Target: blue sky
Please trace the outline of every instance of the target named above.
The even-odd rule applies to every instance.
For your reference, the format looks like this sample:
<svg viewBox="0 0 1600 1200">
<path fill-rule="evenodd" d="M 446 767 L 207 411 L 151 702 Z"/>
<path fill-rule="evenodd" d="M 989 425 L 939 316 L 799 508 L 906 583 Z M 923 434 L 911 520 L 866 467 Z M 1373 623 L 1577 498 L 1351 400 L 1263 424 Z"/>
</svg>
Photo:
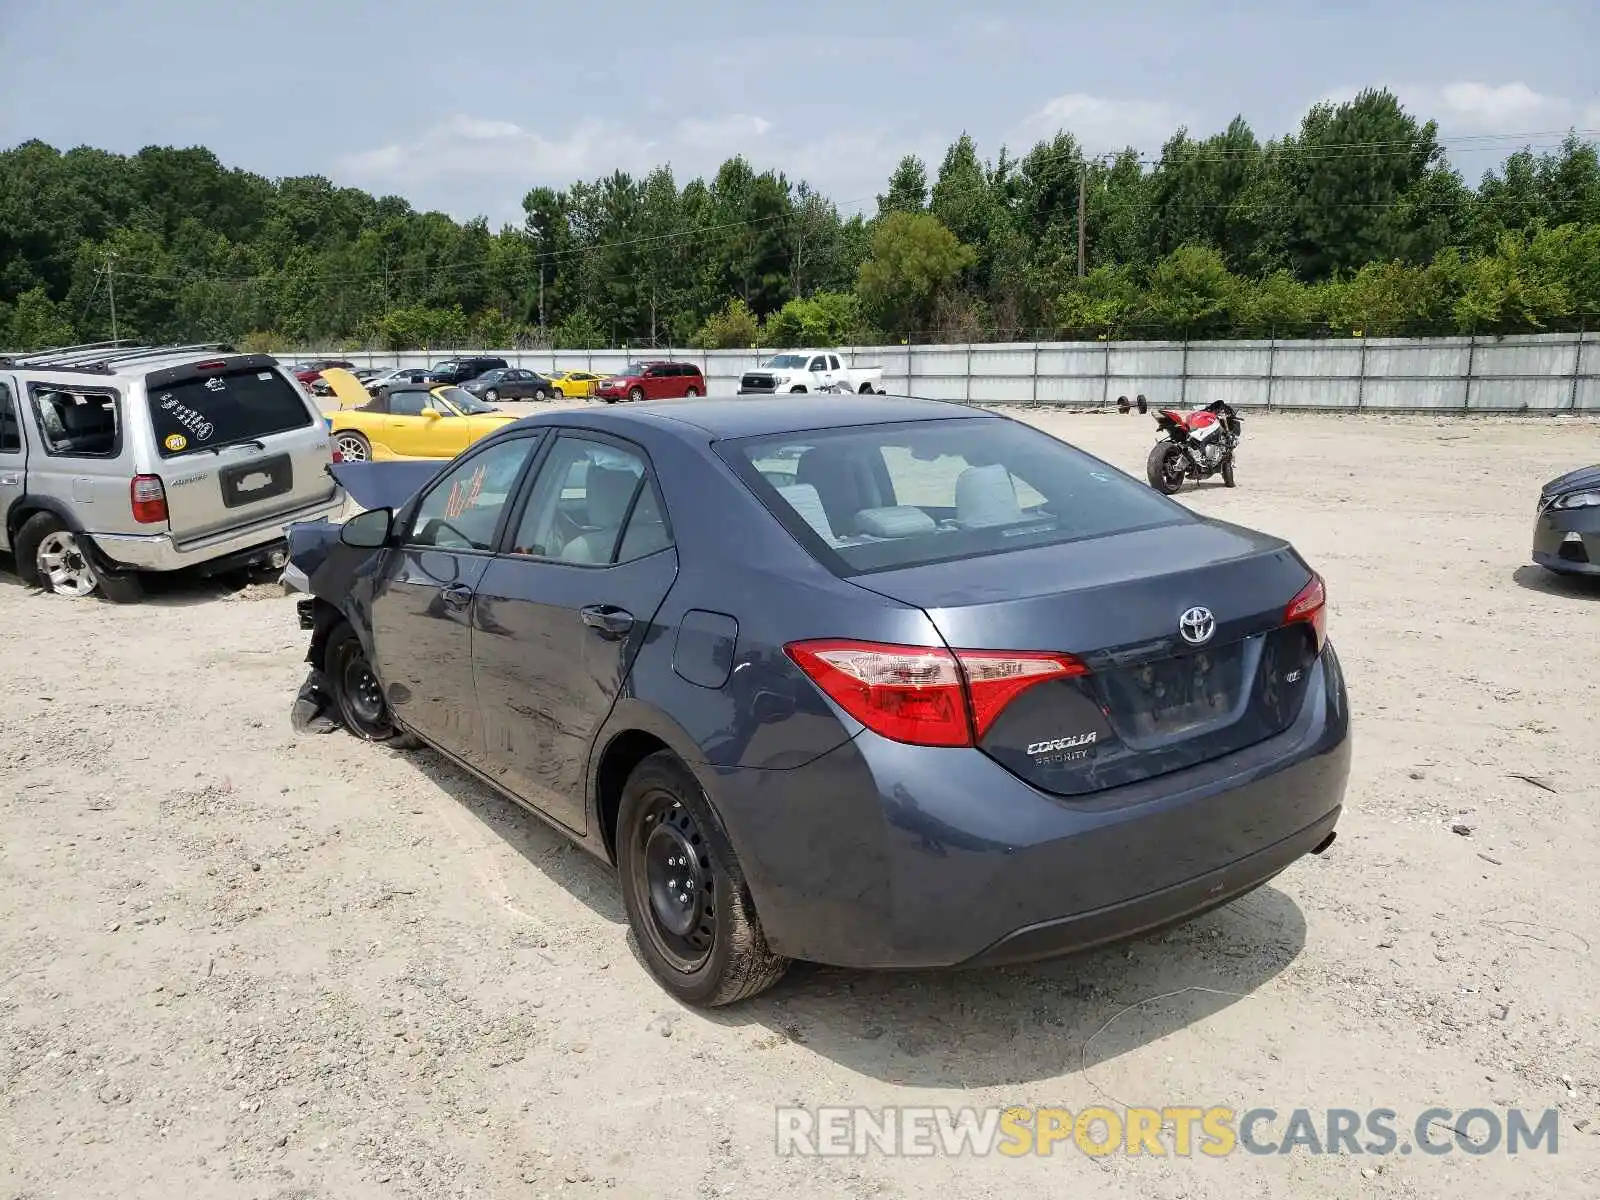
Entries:
<svg viewBox="0 0 1600 1200">
<path fill-rule="evenodd" d="M 85 143 L 130 153 L 147 144 L 209 145 L 228 163 L 271 175 L 316 173 L 457 215 L 517 221 L 526 188 L 671 162 L 681 180 L 710 171 L 732 153 L 811 181 L 847 209 L 868 209 L 900 154 L 921 153 L 935 170 L 945 147 L 965 129 L 989 158 L 1006 142 L 1015 152 L 1065 126 L 1096 152 L 1131 144 L 1154 153 L 1178 124 L 1205 135 L 1242 112 L 1262 138 L 1291 130 L 1310 103 L 1370 85 L 1391 86 L 1413 110 L 1438 120 L 1456 163 L 1473 182 L 1527 134 L 1548 145 L 1568 126 L 1600 131 L 1600 5 L 1591 0 L 1236 3 L 1219 8 L 1170 0 L 1122 0 L 1121 4 L 997 3 L 981 7 L 941 0 L 821 1 L 785 6 L 703 0 L 566 5 L 526 0 L 277 0 L 261 3 L 0 0 L 0 146 L 38 137 L 62 147 Z"/>
</svg>

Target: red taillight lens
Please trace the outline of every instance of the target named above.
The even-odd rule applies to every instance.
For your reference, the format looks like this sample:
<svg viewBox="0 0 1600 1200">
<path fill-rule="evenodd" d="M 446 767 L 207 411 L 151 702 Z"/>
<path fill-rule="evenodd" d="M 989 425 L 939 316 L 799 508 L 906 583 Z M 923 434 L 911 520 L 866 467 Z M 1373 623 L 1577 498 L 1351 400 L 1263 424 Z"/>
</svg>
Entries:
<svg viewBox="0 0 1600 1200">
<path fill-rule="evenodd" d="M 986 732 L 1007 704 L 1028 688 L 1047 679 L 1086 674 L 1088 668 L 1068 655 L 991 651 L 951 651 L 939 648 L 833 640 L 793 643 L 785 651 L 818 687 L 845 711 L 875 733 L 898 742 L 931 746 L 970 746 Z"/>
<path fill-rule="evenodd" d="M 339 463 L 343 461 L 342 451 L 336 447 L 331 450 L 331 461 L 335 463 Z"/>
<path fill-rule="evenodd" d="M 168 522 L 168 510 L 162 480 L 155 475 L 136 475 L 130 483 L 130 505 L 135 521 L 143 524 Z"/>
<path fill-rule="evenodd" d="M 1326 640 L 1326 591 L 1324 582 L 1320 576 L 1313 572 L 1312 578 L 1287 606 L 1284 615 L 1284 623 L 1306 622 L 1312 626 L 1315 649 L 1319 654 Z"/>
<path fill-rule="evenodd" d="M 1022 692 L 1045 680 L 1088 675 L 1088 667 L 1070 655 L 960 650 L 955 652 L 968 681 L 976 741 L 981 741 L 1003 709 Z"/>
</svg>

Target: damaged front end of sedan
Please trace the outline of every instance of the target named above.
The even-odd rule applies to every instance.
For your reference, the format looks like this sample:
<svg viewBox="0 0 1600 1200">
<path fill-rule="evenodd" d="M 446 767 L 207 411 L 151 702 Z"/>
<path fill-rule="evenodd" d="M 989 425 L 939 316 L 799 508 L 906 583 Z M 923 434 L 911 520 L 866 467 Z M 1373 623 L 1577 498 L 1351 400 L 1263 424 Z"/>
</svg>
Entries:
<svg viewBox="0 0 1600 1200">
<path fill-rule="evenodd" d="M 302 594 L 297 609 L 301 628 L 312 633 L 305 660 L 311 666 L 291 708 L 291 725 L 298 732 L 328 733 L 342 727 L 321 659 L 327 635 L 339 620 L 357 617 L 371 598 L 371 579 L 384 556 L 396 517 L 439 472 L 443 463 L 427 460 L 416 462 L 354 462 L 330 464 L 327 469 L 361 511 L 345 521 L 318 520 L 295 523 L 286 530 L 288 558 L 280 579 L 286 592 Z M 373 526 L 382 525 L 382 536 L 374 536 Z M 366 627 L 364 621 L 350 620 L 357 629 Z"/>
<path fill-rule="evenodd" d="M 1600 578 L 1600 464 L 1569 472 L 1546 483 L 1539 496 L 1533 537 L 1532 556 L 1534 563 L 1556 574 Z"/>
</svg>

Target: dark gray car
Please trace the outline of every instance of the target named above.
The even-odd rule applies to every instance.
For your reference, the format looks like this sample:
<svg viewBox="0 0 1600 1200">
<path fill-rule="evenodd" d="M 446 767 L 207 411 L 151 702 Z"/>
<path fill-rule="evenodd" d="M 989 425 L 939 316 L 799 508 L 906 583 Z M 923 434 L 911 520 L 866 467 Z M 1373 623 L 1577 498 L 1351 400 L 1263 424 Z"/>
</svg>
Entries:
<svg viewBox="0 0 1600 1200">
<path fill-rule="evenodd" d="M 1197 515 L 1102 462 L 1023 423 L 949 404 L 868 396 L 826 406 L 781 395 L 769 400 L 707 400 L 545 414 L 509 425 L 443 467 L 380 462 L 331 468 L 367 512 L 345 524 L 300 526 L 290 550 L 314 670 L 300 701 L 301 720 L 331 715 L 368 740 L 420 739 L 522 803 L 619 871 L 623 899 L 646 964 L 665 987 L 690 1004 L 724 1004 L 762 991 L 795 958 L 869 969 L 1028 961 L 1134 935 L 1228 902 L 1333 841 L 1350 766 L 1349 713 L 1339 662 L 1326 635 L 1323 581 L 1284 540 Z"/>
<path fill-rule="evenodd" d="M 1600 465 L 1572 471 L 1549 482 L 1541 489 L 1534 532 L 1532 556 L 1535 563 L 1555 573 L 1600 577 Z"/>
</svg>

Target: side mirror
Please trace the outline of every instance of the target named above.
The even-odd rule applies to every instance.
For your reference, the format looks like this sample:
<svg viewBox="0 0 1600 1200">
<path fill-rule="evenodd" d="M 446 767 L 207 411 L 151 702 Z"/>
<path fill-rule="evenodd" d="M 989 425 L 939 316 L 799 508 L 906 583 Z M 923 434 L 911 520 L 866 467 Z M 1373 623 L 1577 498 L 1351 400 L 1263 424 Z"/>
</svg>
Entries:
<svg viewBox="0 0 1600 1200">
<path fill-rule="evenodd" d="M 438 410 L 430 408 L 425 408 L 421 414 L 425 419 L 432 420 L 438 420 L 442 415 Z"/>
<path fill-rule="evenodd" d="M 356 548 L 377 549 L 386 546 L 390 541 L 393 531 L 394 512 L 392 508 L 384 507 L 366 511 L 345 522 L 341 528 L 340 539 L 343 544 Z"/>
</svg>

